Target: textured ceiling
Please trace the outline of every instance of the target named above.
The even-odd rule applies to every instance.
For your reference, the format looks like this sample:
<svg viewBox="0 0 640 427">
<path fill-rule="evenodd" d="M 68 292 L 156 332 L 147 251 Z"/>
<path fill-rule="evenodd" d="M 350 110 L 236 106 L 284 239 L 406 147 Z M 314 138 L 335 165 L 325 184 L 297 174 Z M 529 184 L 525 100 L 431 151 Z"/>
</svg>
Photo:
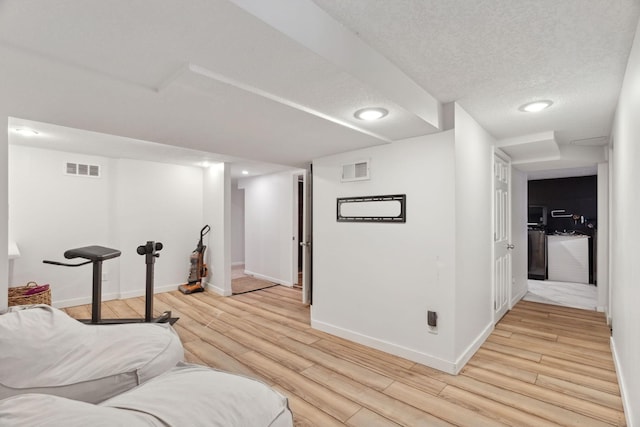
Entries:
<svg viewBox="0 0 640 427">
<path fill-rule="evenodd" d="M 499 141 L 550 131 L 561 147 L 573 140 L 608 137 L 628 55 L 640 12 L 638 0 L 539 0 L 534 2 L 523 0 L 268 0 L 187 0 L 179 2 L 167 0 L 55 0 L 0 0 L 0 83 L 2 90 L 0 110 L 15 117 L 176 146 L 205 153 L 297 166 L 318 157 L 430 133 L 438 129 L 416 107 L 415 99 L 456 101 Z M 371 124 L 354 119 L 353 111 L 369 105 L 386 107 L 391 112 L 386 119 Z M 536 115 L 519 112 L 519 105 L 540 98 L 554 100 L 553 107 Z M 546 146 L 562 156 L 578 156 L 566 166 L 597 161 L 568 148 L 560 150 L 546 142 Z M 544 159 L 544 146 L 531 145 L 511 150 Z M 552 161 L 537 165 L 541 168 L 560 168 L 562 163 Z"/>
<path fill-rule="evenodd" d="M 441 102 L 456 101 L 498 139 L 543 131 L 556 131 L 559 143 L 564 143 L 590 135 L 608 135 L 628 56 L 640 13 L 640 2 L 633 0 L 608 1 L 594 0 L 490 0 L 480 1 L 458 0 L 313 0 L 320 6 L 397 65 Z M 537 115 L 527 115 L 516 110 L 521 105 L 534 99 L 550 99 L 554 101 L 553 109 Z"/>
</svg>

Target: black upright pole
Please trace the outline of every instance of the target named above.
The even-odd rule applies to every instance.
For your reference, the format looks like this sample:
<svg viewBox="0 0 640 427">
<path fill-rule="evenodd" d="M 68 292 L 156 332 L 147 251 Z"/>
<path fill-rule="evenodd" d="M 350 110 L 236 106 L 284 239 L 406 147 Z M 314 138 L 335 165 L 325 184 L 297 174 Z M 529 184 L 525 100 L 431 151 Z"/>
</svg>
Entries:
<svg viewBox="0 0 640 427">
<path fill-rule="evenodd" d="M 99 323 L 101 319 L 102 277 L 102 261 L 93 261 L 93 273 L 92 296 L 92 314 L 91 323 L 95 324 Z"/>
<path fill-rule="evenodd" d="M 161 242 L 147 241 L 145 245 L 142 245 L 137 248 L 137 253 L 141 255 L 145 255 L 146 272 L 145 317 L 145 321 L 149 323 L 152 319 L 153 313 L 154 283 L 154 268 L 155 258 L 159 257 L 159 254 L 155 251 L 160 251 L 163 247 Z"/>
<path fill-rule="evenodd" d="M 145 321 L 150 322 L 152 318 L 153 314 L 154 285 L 154 271 L 155 255 L 153 249 L 151 252 L 146 254 L 146 290 Z M 153 242 L 148 242 L 147 245 L 148 247 L 149 243 L 153 244 Z"/>
</svg>

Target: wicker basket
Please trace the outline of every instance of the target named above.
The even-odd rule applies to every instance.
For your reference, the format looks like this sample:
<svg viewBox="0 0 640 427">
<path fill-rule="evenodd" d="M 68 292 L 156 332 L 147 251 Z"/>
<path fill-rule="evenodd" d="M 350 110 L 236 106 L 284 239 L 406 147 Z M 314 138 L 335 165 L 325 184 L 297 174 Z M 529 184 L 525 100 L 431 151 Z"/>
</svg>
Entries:
<svg viewBox="0 0 640 427">
<path fill-rule="evenodd" d="M 51 290 L 49 288 L 41 292 L 28 295 L 23 295 L 30 289 L 39 286 L 36 282 L 29 282 L 26 286 L 14 287 L 8 289 L 8 306 L 40 304 L 44 304 L 51 305 Z"/>
</svg>

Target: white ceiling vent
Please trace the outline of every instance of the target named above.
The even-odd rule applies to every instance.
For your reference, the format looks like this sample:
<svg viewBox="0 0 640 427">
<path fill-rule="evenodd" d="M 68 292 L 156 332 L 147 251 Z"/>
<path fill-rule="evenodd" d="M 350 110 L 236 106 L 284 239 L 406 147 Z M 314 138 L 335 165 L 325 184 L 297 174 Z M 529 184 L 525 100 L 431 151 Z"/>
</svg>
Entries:
<svg viewBox="0 0 640 427">
<path fill-rule="evenodd" d="M 79 163 L 67 162 L 65 168 L 65 174 L 70 175 L 78 176 L 93 177 L 97 178 L 100 177 L 100 165 L 92 165 Z"/>
<path fill-rule="evenodd" d="M 352 163 L 342 165 L 342 182 L 366 180 L 370 179 L 370 171 L 369 160 L 363 160 Z"/>
</svg>

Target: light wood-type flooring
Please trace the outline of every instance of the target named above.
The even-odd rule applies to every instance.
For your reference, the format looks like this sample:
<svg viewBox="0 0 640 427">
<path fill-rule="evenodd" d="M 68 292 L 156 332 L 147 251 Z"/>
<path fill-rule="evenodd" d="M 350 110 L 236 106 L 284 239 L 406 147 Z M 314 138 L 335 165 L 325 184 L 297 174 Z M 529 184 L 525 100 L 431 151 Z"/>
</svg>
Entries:
<svg viewBox="0 0 640 427">
<path fill-rule="evenodd" d="M 457 377 L 311 329 L 309 325 L 309 309 L 300 303 L 300 290 L 277 286 L 260 291 L 224 298 L 209 292 L 187 295 L 176 292 L 158 294 L 155 299 L 156 312 L 170 309 L 181 319 L 174 325 L 185 345 L 186 360 L 261 379 L 288 397 L 296 425 L 331 426 L 498 426 L 587 426 L 626 425 L 609 344 L 609 331 L 602 313 L 522 301 L 499 322 L 493 333 Z M 103 302 L 103 317 L 135 317 L 144 312 L 144 298 Z M 89 318 L 89 305 L 66 309 L 72 316 Z"/>
</svg>

